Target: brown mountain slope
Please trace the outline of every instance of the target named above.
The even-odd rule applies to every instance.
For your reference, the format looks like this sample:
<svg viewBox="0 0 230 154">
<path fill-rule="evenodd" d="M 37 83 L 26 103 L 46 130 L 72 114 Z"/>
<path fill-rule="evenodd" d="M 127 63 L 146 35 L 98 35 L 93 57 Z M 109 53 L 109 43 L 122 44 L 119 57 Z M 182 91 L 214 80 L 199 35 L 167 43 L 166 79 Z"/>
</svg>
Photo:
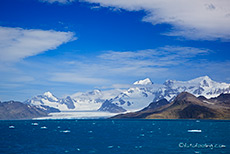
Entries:
<svg viewBox="0 0 230 154">
<path fill-rule="evenodd" d="M 169 104 L 159 108 L 152 110 L 141 111 L 133 113 L 125 114 L 116 116 L 113 118 L 136 118 L 157 119 L 230 119 L 230 108 L 227 106 L 222 106 L 220 102 L 218 103 L 213 103 L 214 99 L 210 103 L 207 99 L 201 98 L 203 99 L 200 99 L 191 94 L 186 92 L 182 92 Z"/>
<path fill-rule="evenodd" d="M 39 109 L 41 108 L 37 108 L 34 106 L 28 105 L 18 102 L 10 101 L 8 102 L 0 102 L 0 120 L 8 120 L 25 119 L 31 119 L 33 118 L 46 116 L 49 114 L 43 110 Z"/>
<path fill-rule="evenodd" d="M 169 105 L 169 102 L 165 99 L 161 99 L 163 100 L 158 100 L 160 101 L 150 103 L 149 106 L 148 106 L 141 110 L 136 112 L 132 112 L 124 114 L 120 114 L 113 117 L 112 118 L 120 119 L 125 118 L 144 118 L 150 115 L 155 111 L 163 106 L 165 107 L 165 106 Z"/>
</svg>

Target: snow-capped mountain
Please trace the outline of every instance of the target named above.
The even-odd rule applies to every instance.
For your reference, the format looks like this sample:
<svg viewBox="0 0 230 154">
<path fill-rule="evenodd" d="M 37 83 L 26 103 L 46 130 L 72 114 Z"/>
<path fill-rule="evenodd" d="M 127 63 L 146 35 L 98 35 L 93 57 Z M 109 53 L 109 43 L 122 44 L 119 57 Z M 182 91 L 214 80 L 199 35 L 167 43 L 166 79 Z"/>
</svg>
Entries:
<svg viewBox="0 0 230 154">
<path fill-rule="evenodd" d="M 153 83 L 149 78 L 145 78 L 147 79 L 141 80 L 134 82 L 134 85 L 152 85 Z"/>
<path fill-rule="evenodd" d="M 186 81 L 182 81 L 168 80 L 164 83 L 162 87 L 158 89 L 159 90 L 155 93 L 156 97 L 155 96 L 154 101 L 156 101 L 162 98 L 166 98 L 169 101 L 173 100 L 175 97 L 177 95 L 182 92 L 188 92 L 196 96 L 203 96 L 207 98 L 216 97 L 222 93 L 230 93 L 230 84 L 216 82 L 212 80 L 207 76 L 203 76 L 192 80 Z"/>
<path fill-rule="evenodd" d="M 45 108 L 46 106 L 55 108 L 60 110 L 61 111 L 74 111 L 93 110 L 98 110 L 102 104 L 104 102 L 108 99 L 113 98 L 117 95 L 123 91 L 119 90 L 110 90 L 106 91 L 94 90 L 92 91 L 87 92 L 83 93 L 83 92 L 76 93 L 70 96 L 68 96 L 65 98 L 59 98 L 55 96 L 50 92 L 45 92 L 44 94 L 36 96 L 32 98 L 25 101 L 24 103 L 33 105 L 37 106 L 41 108 Z"/>
<path fill-rule="evenodd" d="M 68 99 L 65 100 L 61 99 L 60 99 L 55 96 L 50 92 L 48 91 L 41 95 L 36 96 L 30 99 L 28 99 L 23 103 L 28 104 L 40 107 L 41 108 L 45 108 L 46 106 L 54 108 L 61 110 L 68 110 L 72 107 L 69 108 L 69 106 Z"/>
<path fill-rule="evenodd" d="M 97 89 L 92 91 L 91 91 L 83 93 L 84 92 L 79 92 L 72 95 L 71 96 L 75 102 L 76 110 L 98 110 L 102 104 L 103 103 L 108 99 L 114 98 L 114 97 L 123 92 L 122 90 L 118 89 L 109 90 L 103 91 Z"/>
<path fill-rule="evenodd" d="M 39 95 L 25 101 L 26 104 L 29 104 L 39 106 L 42 108 L 46 107 L 46 106 L 58 109 L 61 111 L 75 111 L 92 110 L 109 111 L 118 111 L 117 108 L 121 111 L 136 111 L 142 109 L 147 106 L 152 102 L 156 102 L 164 98 L 168 100 L 168 101 L 172 101 L 179 93 L 184 92 L 188 92 L 196 96 L 204 96 L 207 98 L 216 97 L 222 93 L 230 93 L 230 84 L 216 82 L 212 80 L 207 76 L 203 76 L 192 80 L 186 81 L 182 81 L 168 80 L 161 84 L 155 84 L 148 78 L 134 82 L 129 89 L 125 90 L 115 89 L 102 91 L 100 90 L 96 90 L 85 92 L 79 92 L 69 96 L 65 98 L 58 98 L 51 93 L 52 92 L 47 92 L 42 95 Z M 113 107 L 113 109 L 109 108 Z"/>
<path fill-rule="evenodd" d="M 112 103 L 118 106 L 118 107 L 122 107 L 124 110 L 129 111 L 135 111 L 143 108 L 149 105 L 150 102 L 152 102 L 155 96 L 154 91 L 155 91 L 159 88 L 156 84 L 155 86 L 152 81 L 148 78 L 146 78 L 146 79 L 134 82 L 132 86 L 127 90 L 122 93 L 121 93 L 109 101 Z M 103 107 L 107 108 L 106 106 Z M 102 110 L 101 107 L 100 109 Z"/>
<path fill-rule="evenodd" d="M 120 94 L 114 98 L 109 101 L 119 107 L 121 107 L 127 111 L 134 111 L 139 110 L 149 105 L 149 103 L 158 101 L 164 98 L 168 100 L 168 101 L 172 101 L 178 94 L 185 91 L 190 93 L 196 96 L 204 96 L 207 98 L 216 97 L 222 93 L 230 93 L 230 84 L 225 83 L 221 83 L 213 81 L 207 76 L 203 76 L 192 80 L 187 81 L 183 81 L 167 80 L 163 85 L 159 85 L 153 84 L 151 80 L 147 78 L 147 79 L 134 82 L 133 86 L 126 91 Z"/>
</svg>

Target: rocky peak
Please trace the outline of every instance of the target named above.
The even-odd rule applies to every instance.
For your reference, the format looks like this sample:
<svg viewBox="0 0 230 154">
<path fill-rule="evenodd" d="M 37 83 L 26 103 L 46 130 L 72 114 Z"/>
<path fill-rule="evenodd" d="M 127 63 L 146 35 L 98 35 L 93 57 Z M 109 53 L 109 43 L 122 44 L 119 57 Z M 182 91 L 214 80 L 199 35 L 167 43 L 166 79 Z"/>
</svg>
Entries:
<svg viewBox="0 0 230 154">
<path fill-rule="evenodd" d="M 48 91 L 46 92 L 42 95 L 49 97 L 53 97 L 53 94 L 50 92 Z"/>
<path fill-rule="evenodd" d="M 75 108 L 73 99 L 69 96 L 68 96 L 64 99 L 60 100 L 61 103 L 66 105 L 68 109 L 74 109 Z"/>
<path fill-rule="evenodd" d="M 170 87 L 174 84 L 174 80 L 166 80 L 164 83 L 165 86 Z"/>
<path fill-rule="evenodd" d="M 201 102 L 197 97 L 187 92 L 183 92 L 178 95 L 177 96 L 173 102 L 174 102 L 174 105 L 181 105 L 189 103 L 191 103 L 191 102 L 196 104 L 200 104 Z"/>
<path fill-rule="evenodd" d="M 210 87 L 211 85 L 212 80 L 207 76 L 203 76 L 205 77 L 200 77 L 201 81 L 200 82 L 200 86 L 205 87 Z"/>
<path fill-rule="evenodd" d="M 46 98 L 50 101 L 55 102 L 53 101 L 58 101 L 59 99 L 52 94 L 52 93 L 48 91 L 44 93 L 41 97 L 45 97 Z"/>
<path fill-rule="evenodd" d="M 82 95 L 87 96 L 92 95 L 96 96 L 97 95 L 101 95 L 101 93 L 102 95 L 101 90 L 97 89 L 96 90 L 90 91 Z"/>
<path fill-rule="evenodd" d="M 208 87 L 212 85 L 210 84 L 214 81 L 210 80 L 212 79 L 207 76 L 201 76 L 203 77 L 199 77 L 189 81 L 187 82 L 192 83 L 196 83 L 200 84 L 200 86 L 204 87 Z"/>
<path fill-rule="evenodd" d="M 72 100 L 72 99 L 69 95 L 68 97 L 67 95 L 66 100 Z"/>
</svg>

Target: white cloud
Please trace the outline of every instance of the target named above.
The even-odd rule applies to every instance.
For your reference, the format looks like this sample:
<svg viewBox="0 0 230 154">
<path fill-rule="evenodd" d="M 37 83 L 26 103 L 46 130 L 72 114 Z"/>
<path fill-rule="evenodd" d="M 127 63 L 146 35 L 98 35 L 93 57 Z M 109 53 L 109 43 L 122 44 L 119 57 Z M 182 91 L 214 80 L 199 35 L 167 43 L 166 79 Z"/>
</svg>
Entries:
<svg viewBox="0 0 230 154">
<path fill-rule="evenodd" d="M 65 61 L 61 64 L 63 68 L 60 67 L 60 70 L 51 74 L 51 77 L 47 77 L 52 81 L 59 82 L 76 83 L 89 84 L 93 84 L 98 86 L 103 85 L 113 84 L 115 82 L 112 80 L 118 80 L 122 81 L 124 79 L 133 78 L 137 79 L 138 78 L 150 77 L 155 75 L 159 76 L 163 76 L 168 73 L 169 69 L 180 65 L 184 65 L 195 57 L 207 54 L 211 51 L 207 50 L 188 47 L 179 47 L 167 46 L 161 48 L 136 51 L 123 51 L 125 52 L 117 51 L 108 51 L 101 54 L 97 56 L 92 59 L 85 59 L 82 61 L 76 60 L 75 62 L 71 59 L 69 63 Z"/>
<path fill-rule="evenodd" d="M 206 49 L 201 49 L 189 47 L 165 46 L 167 47 L 163 47 L 156 49 L 151 49 L 135 51 L 120 52 L 112 51 L 107 52 L 99 56 L 99 58 L 106 60 L 108 60 L 107 63 L 113 62 L 113 63 L 118 65 L 129 66 L 128 68 L 139 67 L 137 68 L 146 67 L 159 67 L 177 65 L 181 63 L 183 63 L 194 57 L 198 55 L 208 54 L 210 51 Z"/>
<path fill-rule="evenodd" d="M 70 3 L 76 0 L 39 0 L 42 2 L 55 3 L 56 2 L 64 4 Z"/>
<path fill-rule="evenodd" d="M 50 30 L 42 30 L 32 29 L 28 30 L 26 29 L 18 28 L 0 27 L 0 62 L 15 62 L 30 56 L 32 56 L 45 52 L 45 51 L 55 49 L 62 44 L 70 41 L 76 39 L 74 36 L 74 33 L 70 32 L 62 32 Z"/>
<path fill-rule="evenodd" d="M 96 3 L 103 7 L 113 7 L 119 9 L 124 9 L 130 11 L 135 11 L 146 10 L 146 15 L 143 19 L 143 21 L 150 22 L 154 25 L 159 24 L 169 24 L 173 27 L 170 32 L 165 32 L 164 35 L 175 36 L 180 36 L 184 37 L 188 39 L 201 40 L 212 40 L 221 39 L 229 41 L 230 39 L 230 0 L 81 0 L 91 3 Z"/>
</svg>

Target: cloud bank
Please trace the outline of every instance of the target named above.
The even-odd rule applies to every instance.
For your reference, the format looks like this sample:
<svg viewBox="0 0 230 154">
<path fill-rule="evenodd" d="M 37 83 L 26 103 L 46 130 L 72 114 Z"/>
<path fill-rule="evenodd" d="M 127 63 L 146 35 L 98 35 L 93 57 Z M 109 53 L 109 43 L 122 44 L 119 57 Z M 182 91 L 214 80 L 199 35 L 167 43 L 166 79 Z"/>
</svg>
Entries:
<svg viewBox="0 0 230 154">
<path fill-rule="evenodd" d="M 45 51 L 55 49 L 62 44 L 70 41 L 76 39 L 76 37 L 74 37 L 74 33 L 70 32 L 62 32 L 50 30 L 42 30 L 32 29 L 28 30 L 26 29 L 18 28 L 0 27 L 0 62 L 16 62 L 27 57 L 32 56 L 45 52 Z"/>
<path fill-rule="evenodd" d="M 63 4 L 67 4 L 73 2 L 75 0 L 39 0 L 42 2 L 55 3 L 55 2 Z"/>
<path fill-rule="evenodd" d="M 152 23 L 153 25 L 162 24 L 168 24 L 172 26 L 171 30 L 164 33 L 164 35 L 173 36 L 178 36 L 193 40 L 215 40 L 219 39 L 229 41 L 230 39 L 230 0 L 81 0 L 83 1 L 99 5 L 102 7 L 113 7 L 117 9 L 123 9 L 129 11 L 138 11 L 143 10 L 146 12 L 146 16 L 143 19 L 143 21 Z"/>
<path fill-rule="evenodd" d="M 189 47 L 169 46 L 159 48 L 155 49 L 150 49 L 134 51 L 106 51 L 95 57 L 91 58 L 86 58 L 83 60 L 72 60 L 62 63 L 59 71 L 51 74 L 51 77 L 47 77 L 52 81 L 59 82 L 74 83 L 87 84 L 102 85 L 106 85 L 113 84 L 113 80 L 118 80 L 134 78 L 152 77 L 154 74 L 159 76 L 170 73 L 169 69 L 173 67 L 177 67 L 181 65 L 185 66 L 191 62 L 194 57 L 203 56 L 212 52 L 206 49 L 201 49 Z"/>
</svg>

